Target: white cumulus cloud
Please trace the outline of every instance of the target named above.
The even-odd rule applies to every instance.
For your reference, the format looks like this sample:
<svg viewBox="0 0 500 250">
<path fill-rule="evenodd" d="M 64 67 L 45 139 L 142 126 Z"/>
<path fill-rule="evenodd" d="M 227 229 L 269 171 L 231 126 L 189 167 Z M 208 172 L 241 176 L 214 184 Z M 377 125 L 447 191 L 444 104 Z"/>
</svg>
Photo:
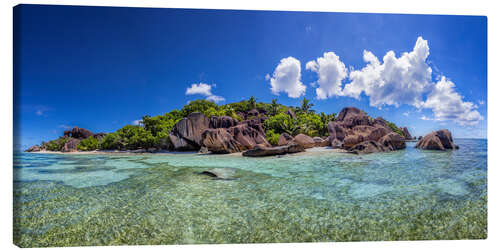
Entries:
<svg viewBox="0 0 500 250">
<path fill-rule="evenodd" d="M 205 83 L 201 83 L 197 84 L 195 83 L 186 89 L 186 95 L 202 95 L 206 97 L 206 100 L 212 101 L 216 103 L 223 101 L 225 101 L 225 98 L 221 96 L 214 95 L 212 92 L 212 87 L 213 87 L 217 86 L 215 84 L 211 85 Z"/>
<path fill-rule="evenodd" d="M 306 87 L 301 81 L 301 65 L 300 61 L 293 57 L 289 57 L 281 59 L 272 76 L 266 76 L 266 79 L 270 80 L 272 94 L 279 95 L 280 92 L 285 92 L 291 98 L 297 98 L 305 94 Z"/>
<path fill-rule="evenodd" d="M 450 120 L 454 121 L 463 126 L 472 126 L 477 125 L 480 120 L 484 119 L 477 110 L 478 106 L 471 102 L 465 102 L 460 94 L 456 92 L 454 83 L 445 77 L 443 75 L 438 83 L 434 84 L 432 91 L 427 95 L 427 99 L 423 105 L 424 108 L 428 108 L 433 110 L 434 115 L 433 119 L 439 121 Z"/>
<path fill-rule="evenodd" d="M 432 70 L 426 62 L 429 52 L 429 47 L 427 41 L 419 37 L 416 42 L 413 51 L 404 53 L 398 58 L 393 51 L 389 51 L 383 58 L 382 64 L 377 57 L 372 53 L 368 51 L 364 51 L 363 59 L 368 64 L 360 70 L 351 71 L 349 75 L 350 83 L 345 86 L 343 91 L 344 95 L 359 99 L 361 93 L 364 92 L 369 98 L 370 105 L 379 108 L 385 105 L 393 105 L 397 107 L 404 104 L 412 105 L 418 108 L 423 105 L 422 95 L 430 85 Z"/>
<path fill-rule="evenodd" d="M 306 69 L 317 73 L 318 77 L 317 82 L 311 84 L 311 86 L 318 86 L 316 89 L 316 95 L 318 99 L 325 99 L 330 97 L 342 95 L 342 81 L 347 75 L 347 69 L 344 64 L 334 52 L 327 52 L 321 57 L 316 59 L 316 61 L 309 61 L 306 65 Z"/>
<path fill-rule="evenodd" d="M 208 96 L 212 95 L 211 90 L 212 86 L 208 84 L 202 83 L 198 83 L 200 84 L 192 84 L 190 88 L 189 86 L 186 91 L 186 95 L 191 95 L 198 94 Z"/>
</svg>

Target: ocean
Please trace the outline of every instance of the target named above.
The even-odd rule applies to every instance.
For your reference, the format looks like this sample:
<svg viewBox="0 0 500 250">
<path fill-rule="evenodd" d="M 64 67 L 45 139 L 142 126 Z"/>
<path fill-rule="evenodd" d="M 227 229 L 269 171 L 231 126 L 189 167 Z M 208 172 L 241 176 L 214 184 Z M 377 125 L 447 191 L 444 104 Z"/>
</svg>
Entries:
<svg viewBox="0 0 500 250">
<path fill-rule="evenodd" d="M 304 153 L 279 157 L 251 158 L 232 155 L 205 155 L 189 153 L 163 154 L 50 154 L 14 153 L 14 241 L 18 246 L 30 247 L 109 245 L 135 245 L 219 243 L 318 242 L 347 241 L 415 240 L 483 239 L 487 237 L 487 139 L 455 139 L 455 143 L 460 146 L 459 150 L 442 152 L 415 149 L 415 142 L 408 142 L 405 150 L 365 155 L 356 155 L 319 148 L 313 148 Z M 230 168 L 234 170 L 234 178 L 227 180 L 217 179 L 200 173 L 211 168 Z"/>
</svg>

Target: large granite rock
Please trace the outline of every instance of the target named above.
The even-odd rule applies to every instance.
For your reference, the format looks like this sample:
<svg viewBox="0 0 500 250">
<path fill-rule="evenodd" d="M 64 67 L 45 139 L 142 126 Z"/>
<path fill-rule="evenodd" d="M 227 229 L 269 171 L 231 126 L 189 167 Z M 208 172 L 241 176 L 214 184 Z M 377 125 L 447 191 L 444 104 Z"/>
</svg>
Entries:
<svg viewBox="0 0 500 250">
<path fill-rule="evenodd" d="M 326 147 L 331 145 L 330 141 L 328 139 L 324 139 L 320 137 L 315 137 L 311 138 L 313 139 L 315 143 L 315 147 Z"/>
<path fill-rule="evenodd" d="M 381 138 L 378 142 L 389 151 L 398 150 L 406 148 L 405 138 L 402 136 L 394 132 L 390 132 L 392 133 L 387 134 Z"/>
<path fill-rule="evenodd" d="M 305 148 L 311 148 L 316 146 L 316 142 L 311 137 L 304 134 L 299 134 L 294 137 L 293 141 L 298 144 Z"/>
<path fill-rule="evenodd" d="M 283 146 L 271 147 L 266 147 L 258 146 L 252 149 L 243 152 L 242 156 L 255 157 L 271 156 L 278 155 L 282 155 L 292 153 L 304 152 L 306 150 L 300 145 L 293 142 Z"/>
<path fill-rule="evenodd" d="M 216 129 L 209 129 L 204 131 L 202 135 L 203 140 L 202 141 L 202 145 L 209 151 L 213 153 L 224 154 L 229 153 L 240 152 L 247 148 L 241 144 L 236 140 L 235 140 L 233 135 L 229 133 L 227 129 L 221 128 Z"/>
<path fill-rule="evenodd" d="M 408 127 L 403 127 L 399 129 L 402 131 L 402 132 L 405 139 L 406 140 L 412 140 L 413 138 L 409 132 L 407 128 Z"/>
<path fill-rule="evenodd" d="M 380 152 L 384 152 L 389 151 L 379 143 L 374 141 L 369 140 L 371 141 L 364 141 L 360 143 L 357 144 L 349 149 L 348 152 L 356 154 L 364 154 Z"/>
<path fill-rule="evenodd" d="M 327 125 L 328 133 L 329 131 L 330 139 L 331 141 L 336 140 L 343 141 L 346 135 L 346 133 L 344 127 L 338 122 L 329 122 Z"/>
<path fill-rule="evenodd" d="M 278 146 L 281 146 L 286 145 L 291 142 L 293 141 L 293 137 L 287 133 L 282 133 L 279 138 L 278 142 Z"/>
<path fill-rule="evenodd" d="M 351 128 L 355 126 L 362 125 L 371 125 L 370 118 L 365 112 L 360 110 L 360 109 L 353 107 L 347 107 L 342 109 L 337 118 L 337 121 L 343 123 L 341 124 L 345 127 Z"/>
<path fill-rule="evenodd" d="M 27 152 L 37 152 L 41 151 L 41 147 L 39 145 L 35 145 L 33 146 L 32 146 L 26 150 L 24 151 Z"/>
<path fill-rule="evenodd" d="M 71 130 L 66 130 L 65 132 L 64 130 L 63 136 L 66 137 L 71 137 Z"/>
<path fill-rule="evenodd" d="M 232 134 L 235 140 L 248 149 L 252 148 L 259 144 L 267 146 L 271 146 L 265 137 L 264 133 L 252 127 L 248 123 L 244 123 L 227 129 L 230 134 Z"/>
<path fill-rule="evenodd" d="M 238 123 L 239 122 L 235 119 L 229 116 L 223 116 L 219 117 L 215 116 L 213 116 L 210 118 L 210 122 L 209 127 L 212 128 L 228 128 L 234 126 L 236 126 Z"/>
<path fill-rule="evenodd" d="M 63 152 L 74 152 L 78 151 L 77 148 L 77 146 L 81 140 L 72 137 L 68 139 L 61 150 Z"/>
<path fill-rule="evenodd" d="M 176 150 L 182 151 L 199 150 L 201 146 L 202 138 L 202 133 L 206 130 L 210 128 L 210 120 L 203 114 L 198 112 L 194 112 L 185 117 L 175 124 L 172 130 L 169 135 L 174 148 Z"/>
<path fill-rule="evenodd" d="M 451 133 L 450 131 L 446 129 L 441 129 L 443 130 L 434 131 L 426 135 L 417 142 L 416 147 L 421 149 L 434 150 L 441 150 L 443 151 L 449 149 L 459 149 L 459 147 L 458 146 L 454 144 Z"/>
<path fill-rule="evenodd" d="M 90 131 L 86 129 L 77 127 L 74 127 L 71 131 L 71 136 L 72 138 L 81 139 L 85 139 L 89 137 L 93 136 L 93 133 Z M 65 134 L 66 136 L 66 131 Z"/>
</svg>

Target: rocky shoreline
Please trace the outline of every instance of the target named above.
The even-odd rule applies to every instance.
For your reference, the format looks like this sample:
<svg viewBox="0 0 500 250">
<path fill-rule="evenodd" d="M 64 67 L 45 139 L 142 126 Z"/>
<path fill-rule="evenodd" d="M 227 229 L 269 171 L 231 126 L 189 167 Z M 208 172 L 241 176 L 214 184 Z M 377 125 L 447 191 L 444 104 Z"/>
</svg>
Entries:
<svg viewBox="0 0 500 250">
<path fill-rule="evenodd" d="M 99 150 L 83 150 L 88 142 L 101 143 L 108 135 L 104 133 L 93 133 L 87 129 L 75 127 L 70 131 L 65 131 L 64 136 L 47 144 L 31 146 L 26 152 L 50 152 L 73 153 L 83 152 L 106 153 L 156 153 L 193 152 L 217 154 L 229 154 L 240 153 L 244 156 L 253 157 L 271 156 L 304 152 L 309 148 L 318 147 L 328 147 L 355 154 L 364 154 L 400 150 L 406 148 L 406 141 L 415 141 L 406 127 L 398 128 L 381 117 L 373 118 L 369 116 L 363 111 L 354 107 L 346 107 L 341 110 L 336 118 L 328 122 L 326 126 L 328 136 L 314 137 L 301 133 L 291 135 L 285 132 L 281 133 L 277 142 L 271 143 L 266 136 L 265 122 L 268 118 L 268 111 L 261 109 L 254 109 L 238 114 L 244 120 L 238 120 L 229 116 L 214 116 L 208 117 L 200 112 L 193 112 L 176 122 L 168 134 L 168 140 L 164 140 L 159 144 L 147 148 Z M 454 143 L 450 132 L 445 129 L 430 133 L 418 140 L 416 147 L 421 149 L 436 150 L 459 149 Z M 284 114 L 291 120 L 296 119 L 293 110 L 289 109 Z"/>
</svg>

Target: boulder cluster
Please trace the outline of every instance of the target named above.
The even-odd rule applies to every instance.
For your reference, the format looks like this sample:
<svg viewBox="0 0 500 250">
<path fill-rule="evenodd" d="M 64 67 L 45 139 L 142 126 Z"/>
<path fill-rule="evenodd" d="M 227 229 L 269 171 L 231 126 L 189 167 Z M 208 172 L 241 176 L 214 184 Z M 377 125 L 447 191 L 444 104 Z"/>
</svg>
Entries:
<svg viewBox="0 0 500 250">
<path fill-rule="evenodd" d="M 206 117 L 203 113 L 195 112 L 190 114 L 176 123 L 169 134 L 170 142 L 169 148 L 176 151 L 197 151 L 204 153 L 226 154 L 230 153 L 243 152 L 243 156 L 258 157 L 303 152 L 308 148 L 317 147 L 331 147 L 345 150 L 350 153 L 361 154 L 399 150 L 406 147 L 405 141 L 413 139 L 406 127 L 401 127 L 398 135 L 397 128 L 380 117 L 374 119 L 358 108 L 352 107 L 346 107 L 341 110 L 336 120 L 327 123 L 328 137 L 311 137 L 304 134 L 292 135 L 285 133 L 280 134 L 277 145 L 271 145 L 267 140 L 263 124 L 267 118 L 265 110 L 252 109 L 246 112 L 238 112 L 238 116 L 244 119 L 240 121 L 228 116 L 218 116 Z M 430 133 L 424 137 L 420 137 L 416 145 L 416 148 L 436 150 L 459 149 L 454 143 L 450 132 L 445 129 Z M 75 127 L 71 130 L 64 131 L 62 152 L 72 152 L 77 151 L 77 146 L 81 140 L 91 137 L 101 140 L 105 137 L 106 133 L 99 133 L 95 134 L 84 128 Z M 33 152 L 45 150 L 44 145 L 29 147 L 28 152 Z M 286 112 L 291 118 L 296 117 L 292 109 Z"/>
<path fill-rule="evenodd" d="M 327 129 L 328 127 L 330 145 L 334 148 L 342 148 L 352 153 L 359 154 L 390 151 L 402 149 L 406 147 L 405 138 L 392 130 L 384 119 L 380 117 L 374 119 L 370 117 L 363 111 L 354 107 L 347 107 L 342 109 L 338 116 L 336 121 L 328 123 Z"/>
<path fill-rule="evenodd" d="M 175 124 L 169 135 L 174 149 L 178 151 L 191 151 L 203 149 L 214 153 L 228 153 L 241 152 L 245 150 L 252 149 L 258 145 L 267 147 L 271 146 L 266 139 L 264 130 L 262 126 L 263 121 L 266 119 L 265 115 L 257 110 L 253 109 L 242 115 L 242 117 L 248 117 L 251 119 L 240 122 L 232 117 L 226 116 L 217 117 L 215 116 L 208 118 L 204 114 L 196 112 L 190 114 Z"/>
<path fill-rule="evenodd" d="M 193 113 L 184 118 L 175 125 L 170 134 L 170 138 L 174 149 L 180 151 L 190 151 L 203 149 L 202 151 L 222 154 L 227 153 L 244 152 L 243 156 L 258 156 L 279 155 L 289 153 L 303 152 L 306 148 L 331 146 L 335 148 L 341 148 L 357 154 L 397 150 L 405 148 L 405 137 L 393 132 L 385 120 L 381 118 L 373 119 L 359 109 L 352 107 L 346 107 L 340 112 L 337 120 L 328 124 L 329 138 L 313 137 L 303 134 L 299 134 L 294 137 L 286 133 L 280 135 L 277 147 L 272 147 L 266 139 L 262 123 L 266 120 L 265 111 L 252 110 L 240 115 L 248 119 L 240 122 L 235 119 L 226 116 L 209 118 L 201 113 Z M 287 113 L 293 118 L 294 114 L 290 109 Z"/>
<path fill-rule="evenodd" d="M 434 131 L 428 134 L 423 137 L 424 138 L 420 137 L 416 145 L 417 148 L 431 150 L 440 150 L 444 151 L 448 149 L 459 149 L 459 147 L 458 146 L 454 144 L 451 132 L 446 129 L 441 129 L 443 130 Z"/>
</svg>

